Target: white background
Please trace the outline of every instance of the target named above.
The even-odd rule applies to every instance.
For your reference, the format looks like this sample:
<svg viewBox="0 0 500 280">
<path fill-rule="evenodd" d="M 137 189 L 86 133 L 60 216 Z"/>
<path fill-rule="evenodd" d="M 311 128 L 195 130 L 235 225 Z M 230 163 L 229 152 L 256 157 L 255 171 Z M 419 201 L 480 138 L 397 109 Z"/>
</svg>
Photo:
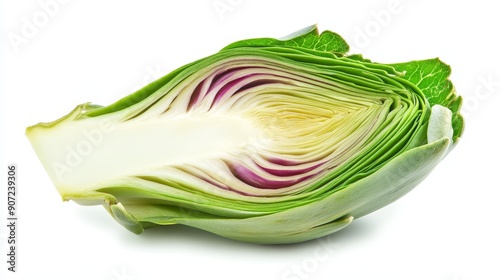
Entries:
<svg viewBox="0 0 500 280">
<path fill-rule="evenodd" d="M 415 279 L 440 280 L 500 279 L 500 233 L 499 134 L 500 78 L 498 30 L 498 11 L 490 1 L 379 0 L 375 1 L 282 1 L 218 0 L 196 1 L 127 1 L 32 0 L 26 1 L 1 1 L 1 98 L 2 126 L 0 179 L 5 183 L 8 163 L 17 163 L 19 171 L 18 202 L 18 260 L 16 273 L 7 272 L 6 253 L 6 182 L 0 194 L 2 225 L 0 229 L 2 279 L 91 279 L 95 280 L 166 279 Z M 352 45 L 352 53 L 360 52 L 374 61 L 395 62 L 438 57 L 453 67 L 452 82 L 465 101 L 463 112 L 467 118 L 465 134 L 456 148 L 426 180 L 408 195 L 387 207 L 360 219 L 347 228 L 326 238 L 294 245 L 264 246 L 236 242 L 193 229 L 176 226 L 148 230 L 141 235 L 134 235 L 120 226 L 100 207 L 84 207 L 71 202 L 63 203 L 24 136 L 25 127 L 41 121 L 51 121 L 69 112 L 75 105 L 86 102 L 106 105 L 178 67 L 194 60 L 211 54 L 235 40 L 256 37 L 281 37 L 315 22 L 321 30 L 328 29 L 339 33 Z"/>
</svg>

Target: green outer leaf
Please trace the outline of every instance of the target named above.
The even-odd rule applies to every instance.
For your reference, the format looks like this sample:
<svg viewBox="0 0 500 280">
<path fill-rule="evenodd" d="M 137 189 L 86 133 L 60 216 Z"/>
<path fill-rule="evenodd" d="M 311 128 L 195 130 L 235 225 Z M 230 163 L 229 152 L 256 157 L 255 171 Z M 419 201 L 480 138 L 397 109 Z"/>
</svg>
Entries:
<svg viewBox="0 0 500 280">
<path fill-rule="evenodd" d="M 245 47 L 258 47 L 281 46 L 290 47 L 296 49 L 300 49 L 315 50 L 315 51 L 331 53 L 342 56 L 349 51 L 349 46 L 343 38 L 336 33 L 327 30 L 319 34 L 317 27 L 314 25 L 305 28 L 289 35 L 282 39 L 266 38 L 249 39 L 235 42 L 225 47 L 223 50 Z"/>
<path fill-rule="evenodd" d="M 405 73 L 401 78 L 409 81 L 414 84 L 423 92 L 431 107 L 437 104 L 444 106 L 450 109 L 453 115 L 452 120 L 452 124 L 454 132 L 453 137 L 453 141 L 456 142 L 463 132 L 463 119 L 459 112 L 462 102 L 462 97 L 457 95 L 453 85 L 449 79 L 451 72 L 450 66 L 444 63 L 437 58 L 417 61 L 412 61 L 404 63 L 391 64 L 397 71 Z"/>
<path fill-rule="evenodd" d="M 133 216 L 125 209 L 121 203 L 117 203 L 119 204 L 113 204 L 109 205 L 108 210 L 115 220 L 123 226 L 134 233 L 138 234 L 142 233 L 144 229 L 140 223 L 140 222 L 136 220 L 134 216 Z"/>
<path fill-rule="evenodd" d="M 111 113 L 122 110 L 130 106 L 142 101 L 156 92 L 158 92 L 160 89 L 173 80 L 178 79 L 180 73 L 187 69 L 191 66 L 197 63 L 199 61 L 196 61 L 185 65 L 154 81 L 142 88 L 110 105 L 105 107 L 95 106 L 88 111 L 86 115 L 88 117 L 96 117 L 102 115 Z"/>
<path fill-rule="evenodd" d="M 219 53 L 191 63 L 179 68 L 130 95 L 109 106 L 103 107 L 92 105 L 88 105 L 88 111 L 84 116 L 93 117 L 122 110 L 141 101 L 164 88 L 167 83 L 176 83 L 195 72 L 186 70 L 206 67 L 218 60 L 238 54 L 250 54 L 261 50 L 260 55 L 266 56 L 265 53 L 276 55 L 299 62 L 318 63 L 329 62 L 325 59 L 337 58 L 334 54 L 344 57 L 350 48 L 341 36 L 328 30 L 319 34 L 316 26 L 312 25 L 296 32 L 282 39 L 264 38 L 249 39 L 235 42 L 225 47 Z M 463 132 L 463 118 L 459 112 L 462 102 L 462 98 L 456 94 L 454 87 L 448 78 L 451 72 L 451 67 L 436 58 L 432 59 L 391 64 L 374 63 L 360 55 L 352 55 L 335 60 L 335 64 L 344 61 L 350 66 L 365 67 L 371 71 L 382 71 L 387 74 L 397 75 L 402 79 L 410 82 L 410 86 L 416 86 L 424 95 L 431 107 L 436 104 L 449 108 L 453 114 L 453 128 L 454 132 L 453 141 L 456 142 Z"/>
<path fill-rule="evenodd" d="M 273 244 L 298 242 L 320 237 L 341 229 L 350 223 L 350 217 L 357 218 L 361 217 L 391 203 L 406 194 L 422 181 L 441 160 L 448 150 L 450 139 L 443 138 L 434 142 L 405 152 L 392 160 L 376 172 L 317 202 L 294 208 L 274 214 L 244 219 L 229 219 L 198 217 L 192 212 L 186 212 L 178 208 L 166 207 L 158 205 L 123 205 L 130 214 L 122 216 L 135 217 L 127 223 L 134 224 L 138 221 L 150 226 L 151 224 L 166 225 L 175 223 L 182 224 L 202 229 L 226 237 L 242 241 Z M 318 224 L 325 225 L 331 223 L 332 227 L 327 230 L 315 230 Z"/>
</svg>

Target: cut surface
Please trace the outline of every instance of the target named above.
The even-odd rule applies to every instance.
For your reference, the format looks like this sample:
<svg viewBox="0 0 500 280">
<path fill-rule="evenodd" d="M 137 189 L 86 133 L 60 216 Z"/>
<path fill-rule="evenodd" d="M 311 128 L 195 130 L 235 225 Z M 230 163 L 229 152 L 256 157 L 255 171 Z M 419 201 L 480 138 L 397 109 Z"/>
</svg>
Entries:
<svg viewBox="0 0 500 280">
<path fill-rule="evenodd" d="M 52 160 L 52 177 L 61 192 L 79 192 L 89 189 L 95 189 L 95 185 L 103 184 L 107 181 L 126 176 L 139 175 L 143 172 L 163 166 L 181 165 L 195 161 L 211 158 L 217 158 L 222 155 L 237 151 L 248 145 L 250 141 L 256 137 L 258 131 L 252 123 L 239 117 L 220 116 L 196 117 L 185 116 L 185 118 L 152 120 L 141 122 L 125 122 L 103 127 L 104 120 L 94 119 L 85 119 L 77 121 L 64 123 L 51 130 L 43 129 L 34 133 L 34 137 L 39 145 L 43 146 L 44 156 Z"/>
<path fill-rule="evenodd" d="M 373 138 L 372 134 L 384 124 L 395 100 L 389 95 L 375 92 L 370 97 L 357 97 L 354 89 L 342 84 L 333 84 L 320 77 L 311 78 L 304 74 L 290 74 L 287 70 L 272 64 L 267 67 L 253 67 L 254 62 L 244 65 L 240 62 L 237 67 L 222 63 L 212 74 L 187 85 L 174 87 L 177 94 L 171 93 L 139 108 L 133 108 L 107 115 L 88 118 L 74 112 L 75 120 L 67 119 L 54 126 L 32 128 L 34 144 L 44 148 L 40 150 L 50 170 L 49 174 L 61 192 L 66 194 L 98 189 L 115 185 L 117 179 L 127 177 L 144 177 L 161 174 L 161 178 L 171 180 L 179 171 L 184 173 L 184 183 L 195 183 L 188 178 L 202 181 L 210 185 L 203 188 L 220 188 L 248 196 L 274 196 L 297 191 L 321 175 L 333 169 L 358 153 Z M 111 168 L 98 168 L 107 165 Z"/>
<path fill-rule="evenodd" d="M 284 40 L 260 38 L 235 42 L 213 55 L 182 66 L 134 93 L 106 107 L 83 104 L 66 116 L 52 123 L 41 123 L 27 129 L 28 138 L 62 197 L 86 205 L 102 204 L 117 221 L 132 232 L 139 233 L 151 226 L 177 224 L 192 226 L 234 239 L 263 243 L 285 243 L 302 241 L 325 235 L 345 227 L 353 220 L 391 203 L 415 187 L 455 144 L 463 131 L 463 120 L 459 113 L 461 101 L 448 78 L 451 68 L 437 59 L 391 64 L 374 63 L 360 55 L 347 55 L 349 46 L 339 35 L 329 31 L 319 34 L 312 25 Z"/>
</svg>

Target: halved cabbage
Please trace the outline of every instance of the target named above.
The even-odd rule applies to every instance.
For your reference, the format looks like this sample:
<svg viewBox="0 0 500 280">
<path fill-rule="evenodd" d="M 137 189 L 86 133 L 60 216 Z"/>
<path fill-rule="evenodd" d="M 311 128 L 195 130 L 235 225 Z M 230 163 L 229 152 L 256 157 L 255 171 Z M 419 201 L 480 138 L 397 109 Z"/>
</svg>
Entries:
<svg viewBox="0 0 500 280">
<path fill-rule="evenodd" d="M 282 40 L 269 38 L 251 39 L 233 43 L 215 54 L 186 65 L 107 107 L 85 104 L 79 105 L 68 115 L 54 122 L 38 124 L 27 129 L 27 136 L 51 179 L 64 200 L 72 200 L 85 205 L 102 204 L 117 221 L 132 232 L 141 233 L 144 228 L 161 225 L 182 224 L 198 228 L 233 239 L 261 243 L 293 243 L 320 237 L 344 228 L 353 220 L 387 205 L 405 194 L 422 181 L 455 144 L 462 134 L 463 120 L 458 112 L 461 102 L 448 78 L 451 68 L 437 59 L 391 64 L 374 63 L 357 55 L 347 55 L 348 45 L 339 35 L 327 30 L 320 34 L 313 25 Z"/>
</svg>

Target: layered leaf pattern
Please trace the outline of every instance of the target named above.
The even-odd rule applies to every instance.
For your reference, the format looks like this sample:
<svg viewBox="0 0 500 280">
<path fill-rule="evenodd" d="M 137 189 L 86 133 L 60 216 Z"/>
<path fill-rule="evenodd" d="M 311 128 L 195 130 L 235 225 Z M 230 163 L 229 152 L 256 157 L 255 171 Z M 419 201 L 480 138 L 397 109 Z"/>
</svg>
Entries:
<svg viewBox="0 0 500 280">
<path fill-rule="evenodd" d="M 117 221 L 136 234 L 151 226 L 181 224 L 197 227 L 229 238 L 260 243 L 290 243 L 320 237 L 345 227 L 354 219 L 378 209 L 407 193 L 424 178 L 458 140 L 463 130 L 463 121 L 459 113 L 461 100 L 448 79 L 451 68 L 437 59 L 394 64 L 375 63 L 358 55 L 347 55 L 350 46 L 337 34 L 329 31 L 319 33 L 314 25 L 283 39 L 263 38 L 245 40 L 233 43 L 213 55 L 188 64 L 159 79 L 140 90 L 106 107 L 82 104 L 66 117 L 52 123 L 44 123 L 28 128 L 27 135 L 52 180 L 65 200 L 71 199 L 83 204 L 102 204 Z M 112 128 L 105 132 L 97 130 L 109 121 Z M 80 150 L 88 141 L 91 151 L 84 153 Z M 82 140 L 82 135 L 94 137 Z"/>
</svg>

